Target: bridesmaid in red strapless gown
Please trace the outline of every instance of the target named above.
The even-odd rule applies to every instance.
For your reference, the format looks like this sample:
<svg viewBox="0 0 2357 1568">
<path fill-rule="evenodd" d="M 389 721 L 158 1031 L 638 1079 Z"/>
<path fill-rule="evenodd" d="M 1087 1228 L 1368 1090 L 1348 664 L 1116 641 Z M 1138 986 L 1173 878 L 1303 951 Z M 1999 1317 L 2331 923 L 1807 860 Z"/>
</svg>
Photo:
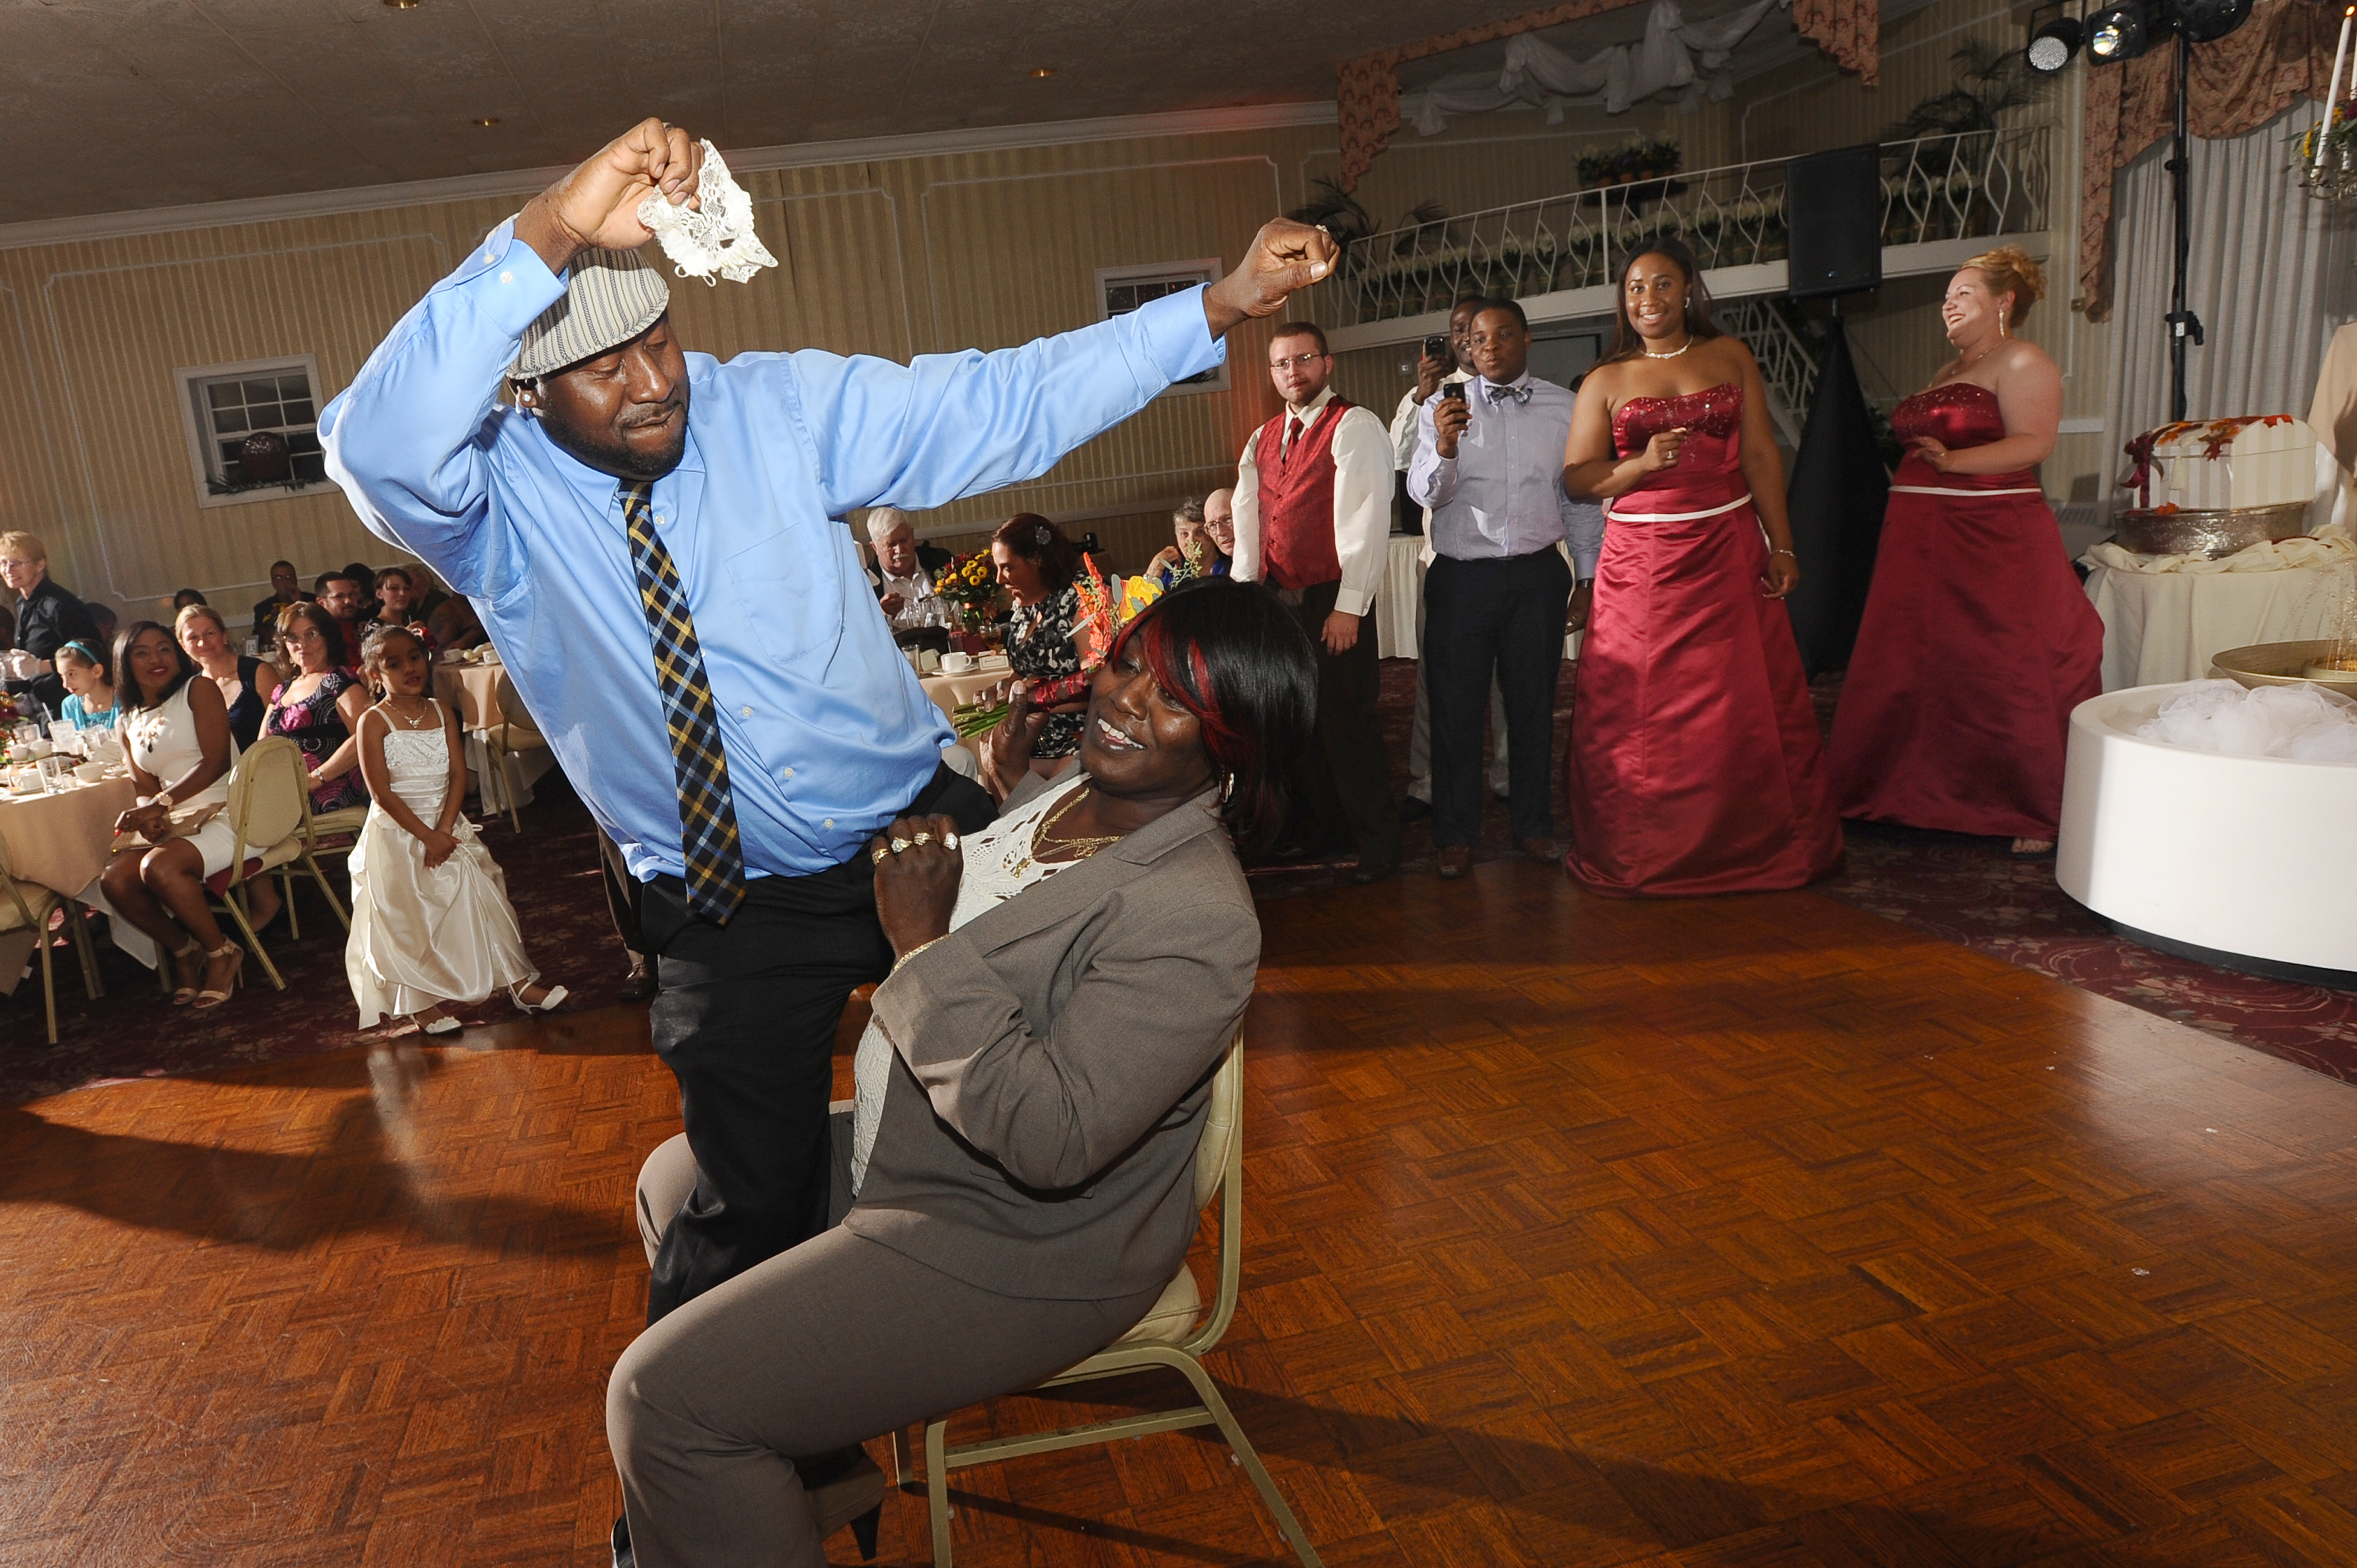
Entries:
<svg viewBox="0 0 2357 1568">
<path fill-rule="evenodd" d="M 2053 517 L 2030 471 L 1987 474 L 1940 473 L 1913 450 L 1901 463 L 1889 498 L 1871 588 L 1832 732 L 1831 764 L 1835 802 L 1842 815 L 1975 834 L 2052 841 L 2059 821 L 2069 714 L 2076 703 L 2100 693 L 2103 625 L 2072 569 Z M 1971 381 L 1952 381 L 1905 399 L 1892 414 L 1893 429 L 1903 443 L 1929 437 L 1953 453 L 2007 437 L 1996 394 Z"/>
<path fill-rule="evenodd" d="M 1794 888 L 1831 870 L 1843 844 L 1826 789 L 1819 736 L 1786 607 L 1760 590 L 1769 553 L 1738 464 L 1742 391 L 1732 381 L 1683 397 L 1632 397 L 1613 412 L 1613 445 L 1623 458 L 1641 453 L 1656 433 L 1682 426 L 1689 432 L 1675 466 L 1652 474 L 1611 502 L 1587 633 L 1577 669 L 1568 783 L 1574 844 L 1566 867 L 1584 886 L 1606 894 L 1670 896 Z"/>
</svg>

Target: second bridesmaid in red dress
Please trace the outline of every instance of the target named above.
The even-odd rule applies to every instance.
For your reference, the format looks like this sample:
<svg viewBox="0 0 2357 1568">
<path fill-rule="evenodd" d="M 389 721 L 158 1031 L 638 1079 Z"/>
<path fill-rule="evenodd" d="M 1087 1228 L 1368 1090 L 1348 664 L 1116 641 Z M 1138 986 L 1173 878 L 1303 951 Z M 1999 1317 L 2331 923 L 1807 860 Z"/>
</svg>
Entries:
<svg viewBox="0 0 2357 1568">
<path fill-rule="evenodd" d="M 1755 360 L 1739 340 L 1717 331 L 1686 248 L 1668 240 L 1629 262 L 1620 279 L 1620 325 L 1611 350 L 1584 381 L 1566 448 L 1565 483 L 1571 495 L 1611 501 L 1587 630 L 1576 678 L 1568 785 L 1575 841 L 1565 867 L 1584 887 L 1612 896 L 1674 896 L 1797 887 L 1834 868 L 1843 843 L 1826 788 L 1818 733 L 1784 599 L 1800 580 L 1784 510 L 1784 485 Z"/>
<path fill-rule="evenodd" d="M 1831 736 L 1835 799 L 1842 815 L 2013 840 L 2014 854 L 2033 857 L 2051 851 L 2061 806 L 2069 713 L 2101 690 L 2102 622 L 2080 586 L 2033 469 L 2053 447 L 2061 410 L 2061 375 L 2049 356 L 2011 331 L 2043 291 L 2039 267 L 2023 251 L 2009 246 L 1972 258 L 1952 279 L 1943 308 L 1948 338 L 1959 352 L 1927 389 L 1900 403 L 1891 423 L 1910 449 L 1892 486 L 1869 595 Z"/>
</svg>

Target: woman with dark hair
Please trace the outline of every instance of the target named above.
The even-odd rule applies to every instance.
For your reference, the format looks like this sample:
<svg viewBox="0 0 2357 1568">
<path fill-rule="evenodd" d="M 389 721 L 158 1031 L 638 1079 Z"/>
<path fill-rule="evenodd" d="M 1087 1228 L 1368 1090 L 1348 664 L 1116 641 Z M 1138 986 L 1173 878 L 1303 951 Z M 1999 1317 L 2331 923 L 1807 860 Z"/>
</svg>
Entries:
<svg viewBox="0 0 2357 1568">
<path fill-rule="evenodd" d="M 1669 896 L 1796 887 L 1833 869 L 1842 843 L 1827 794 L 1822 747 L 1784 599 L 1800 580 L 1784 506 L 1784 482 L 1756 361 L 1741 341 L 1717 329 L 1694 257 L 1681 242 L 1663 239 L 1622 266 L 1613 348 L 1584 379 L 1566 446 L 1563 483 L 1572 496 L 1610 502 L 1585 643 L 1577 668 L 1568 770 L 1574 843 L 1565 867 L 1582 886 L 1605 894 Z"/>
<path fill-rule="evenodd" d="M 209 1009 L 228 1000 L 241 977 L 244 949 L 225 939 L 210 910 L 204 879 L 227 869 L 237 848 L 232 826 L 220 812 L 238 751 L 221 695 L 162 625 L 140 620 L 124 630 L 113 650 L 122 711 L 118 727 L 140 800 L 116 820 L 115 830 L 147 841 L 116 854 L 100 880 L 113 911 L 156 941 L 175 966 L 174 1004 Z M 266 876 L 256 886 L 270 889 Z"/>
<path fill-rule="evenodd" d="M 1030 1386 L 1105 1347 L 1132 1327 L 1180 1271 L 1197 1222 L 1190 1174 L 1212 1079 L 1249 998 L 1256 971 L 1260 929 L 1232 842 L 1264 840 L 1282 821 L 1285 759 L 1308 741 L 1317 686 L 1310 644 L 1275 596 L 1220 578 L 1184 585 L 1141 613 L 1092 678 L 1078 766 L 1052 783 L 1020 768 L 996 823 L 962 838 L 948 817 L 899 820 L 872 845 L 878 917 L 898 957 L 857 1057 L 858 1100 L 837 1118 L 835 1227 L 671 1312 L 627 1350 L 609 1382 L 607 1423 L 640 1565 L 749 1561 L 803 1568 L 823 1563 L 820 1531 L 881 1499 L 883 1479 L 860 1454 L 836 1482 L 809 1494 L 790 1456 L 833 1454 L 906 1423 Z M 650 1248 L 696 1183 L 694 1161 L 681 1137 L 659 1148 L 640 1175 L 638 1213 Z M 1018 711 L 1007 722 L 1018 753 L 1045 716 Z"/>
<path fill-rule="evenodd" d="M 1020 682 L 1038 682 L 1079 673 L 1082 666 L 1074 630 L 1082 612 L 1077 581 L 1082 556 L 1056 525 L 1039 514 L 1026 512 L 1011 517 L 994 532 L 991 550 L 999 583 L 1007 589 L 1014 604 L 1006 624 L 1006 650 L 1012 672 Z M 1073 756 L 1080 746 L 1081 719 L 1077 703 L 1048 716 L 1035 745 L 1034 757 L 1044 764 Z"/>
<path fill-rule="evenodd" d="M 203 607 L 207 605 L 205 596 L 199 590 L 193 587 L 185 587 L 177 591 L 172 601 L 172 609 L 176 618 L 179 611 L 191 607 Z"/>
<path fill-rule="evenodd" d="M 68 693 L 60 707 L 59 719 L 77 729 L 114 727 L 119 699 L 111 667 L 102 648 L 81 639 L 60 645 L 54 660 L 55 668 Z"/>
<path fill-rule="evenodd" d="M 296 739 L 312 779 L 311 791 L 315 812 L 367 805 L 369 799 L 354 734 L 370 703 L 366 691 L 350 671 L 350 658 L 337 618 L 316 604 L 303 600 L 281 611 L 278 636 L 285 656 L 278 668 L 292 672 L 272 695 L 263 721 L 263 733 Z"/>
</svg>

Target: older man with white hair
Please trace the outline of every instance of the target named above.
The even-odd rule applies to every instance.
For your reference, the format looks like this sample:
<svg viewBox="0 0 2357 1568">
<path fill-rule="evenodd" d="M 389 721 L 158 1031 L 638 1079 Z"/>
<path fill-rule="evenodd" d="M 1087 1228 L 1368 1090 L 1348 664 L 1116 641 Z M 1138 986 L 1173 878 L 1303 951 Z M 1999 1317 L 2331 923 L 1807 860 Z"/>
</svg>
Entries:
<svg viewBox="0 0 2357 1568">
<path fill-rule="evenodd" d="M 876 561 L 877 593 L 880 607 L 896 632 L 949 624 L 948 607 L 934 591 L 934 576 L 951 560 L 948 551 L 919 542 L 910 513 L 892 506 L 878 506 L 868 510 L 866 527 Z"/>
</svg>

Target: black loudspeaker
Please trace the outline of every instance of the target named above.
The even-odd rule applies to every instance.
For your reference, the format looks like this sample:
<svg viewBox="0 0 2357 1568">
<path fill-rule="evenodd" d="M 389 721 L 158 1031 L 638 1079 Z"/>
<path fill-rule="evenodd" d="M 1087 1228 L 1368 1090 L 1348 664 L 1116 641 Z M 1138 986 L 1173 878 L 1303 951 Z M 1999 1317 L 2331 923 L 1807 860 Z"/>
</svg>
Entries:
<svg viewBox="0 0 2357 1568">
<path fill-rule="evenodd" d="M 1878 289 L 1881 282 L 1881 199 L 1878 147 L 1870 144 L 1791 159 L 1786 166 L 1785 198 L 1789 236 L 1789 294 L 1794 299 L 1833 296 Z"/>
</svg>

